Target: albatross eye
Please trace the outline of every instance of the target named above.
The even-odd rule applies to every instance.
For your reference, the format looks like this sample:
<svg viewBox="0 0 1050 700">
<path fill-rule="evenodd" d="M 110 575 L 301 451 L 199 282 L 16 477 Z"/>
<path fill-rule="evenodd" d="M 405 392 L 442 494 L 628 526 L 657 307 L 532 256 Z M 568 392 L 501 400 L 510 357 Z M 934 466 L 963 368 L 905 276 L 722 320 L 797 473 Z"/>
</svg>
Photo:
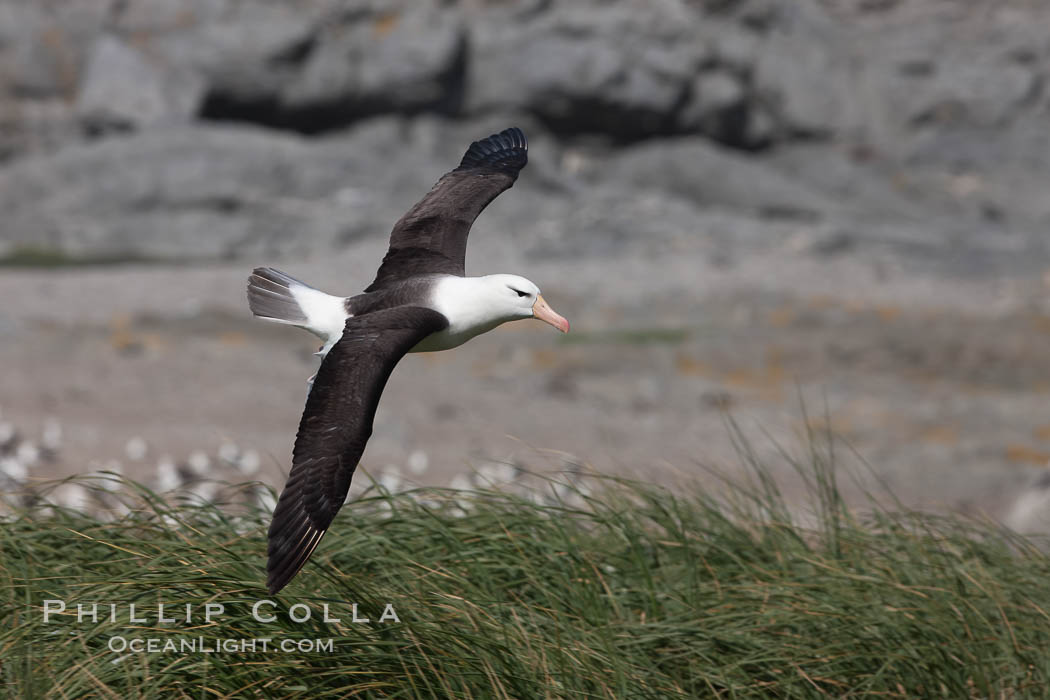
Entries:
<svg viewBox="0 0 1050 700">
<path fill-rule="evenodd" d="M 530 296 L 527 292 L 511 288 L 518 296 L 520 298 Z"/>
</svg>

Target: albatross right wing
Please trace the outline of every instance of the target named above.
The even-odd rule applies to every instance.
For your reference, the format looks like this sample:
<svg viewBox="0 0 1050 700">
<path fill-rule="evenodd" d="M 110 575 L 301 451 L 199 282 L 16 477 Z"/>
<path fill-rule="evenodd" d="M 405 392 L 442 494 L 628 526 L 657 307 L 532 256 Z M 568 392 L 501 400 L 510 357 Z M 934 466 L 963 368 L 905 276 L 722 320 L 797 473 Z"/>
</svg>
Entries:
<svg viewBox="0 0 1050 700">
<path fill-rule="evenodd" d="M 365 291 L 374 291 L 390 284 L 419 274 L 444 273 L 463 276 L 467 238 L 472 224 L 484 208 L 501 193 L 513 185 L 520 171 L 527 163 L 527 139 L 519 128 L 510 128 L 471 144 L 458 167 L 441 177 L 431 190 L 396 223 L 391 234 L 389 249 L 374 281 Z"/>
<path fill-rule="evenodd" d="M 309 558 L 345 500 L 353 474 L 370 436 L 380 396 L 395 365 L 415 345 L 429 335 L 446 327 L 447 319 L 436 310 L 402 305 L 347 319 L 342 336 L 324 358 L 308 397 L 295 442 L 290 475 L 276 506 L 268 534 L 268 587 L 271 594 L 278 592 L 296 575 Z"/>
</svg>

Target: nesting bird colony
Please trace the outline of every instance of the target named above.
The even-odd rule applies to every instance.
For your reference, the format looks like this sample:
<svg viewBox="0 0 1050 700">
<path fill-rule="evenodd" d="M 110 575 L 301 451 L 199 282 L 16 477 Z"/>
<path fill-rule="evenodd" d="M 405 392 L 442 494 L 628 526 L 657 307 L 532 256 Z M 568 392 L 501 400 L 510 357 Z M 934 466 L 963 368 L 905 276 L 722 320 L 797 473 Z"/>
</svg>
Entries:
<svg viewBox="0 0 1050 700">
<path fill-rule="evenodd" d="M 119 496 L 133 484 L 124 474 L 149 474 L 140 485 L 167 499 L 187 498 L 208 503 L 255 506 L 269 513 L 275 505 L 274 492 L 262 481 L 262 457 L 257 450 L 226 441 L 212 451 L 196 449 L 181 457 L 156 452 L 142 436 L 131 436 L 125 444 L 122 455 L 78 469 L 80 478 L 54 480 L 56 466 L 71 463 L 64 451 L 63 430 L 60 419 L 51 417 L 35 430 L 24 429 L 0 410 L 0 515 L 6 516 L 19 509 L 32 508 L 36 514 L 47 515 L 55 508 L 74 510 L 108 521 L 129 514 L 128 499 Z M 539 478 L 516 464 L 487 460 L 472 470 L 452 476 L 445 487 L 453 493 L 492 489 L 511 492 L 538 503 L 582 506 L 591 489 L 586 484 L 584 466 L 568 458 L 562 462 L 564 479 Z M 381 491 L 392 494 L 412 491 L 421 485 L 431 466 L 429 457 L 422 449 L 409 453 L 404 465 L 387 464 L 351 489 L 350 500 Z M 462 499 L 458 509 L 465 515 L 469 510 L 469 499 Z M 420 499 L 433 498 L 434 491 L 420 491 Z"/>
<path fill-rule="evenodd" d="M 54 417 L 48 418 L 36 433 L 23 429 L 0 412 L 0 484 L 4 485 L 0 509 L 6 513 L 20 507 L 55 507 L 79 511 L 101 518 L 119 517 L 128 513 L 125 501 L 116 495 L 130 483 L 124 479 L 125 471 L 134 465 L 136 473 L 142 473 L 141 466 L 154 462 L 153 474 L 142 485 L 160 494 L 180 492 L 207 501 L 217 498 L 225 484 L 253 481 L 260 471 L 261 459 L 258 451 L 241 448 L 231 442 L 223 443 L 213 455 L 203 450 L 194 450 L 181 459 L 165 454 L 153 454 L 147 441 L 139 436 L 133 436 L 126 442 L 123 456 L 92 464 L 82 478 L 57 481 L 52 478 L 56 466 L 69 461 L 63 453 L 63 430 L 61 421 Z M 252 490 L 253 499 L 265 506 L 270 493 L 260 484 Z"/>
</svg>

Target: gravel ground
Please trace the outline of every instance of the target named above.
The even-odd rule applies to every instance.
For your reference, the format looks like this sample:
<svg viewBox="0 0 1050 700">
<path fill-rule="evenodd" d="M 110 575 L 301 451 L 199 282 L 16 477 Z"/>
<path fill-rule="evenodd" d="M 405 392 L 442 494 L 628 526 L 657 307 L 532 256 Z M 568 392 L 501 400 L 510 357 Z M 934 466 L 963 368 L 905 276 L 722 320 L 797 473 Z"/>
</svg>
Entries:
<svg viewBox="0 0 1050 700">
<path fill-rule="evenodd" d="M 375 475 L 395 469 L 422 483 L 446 484 L 456 475 L 494 461 L 547 471 L 582 463 L 597 471 L 669 482 L 707 478 L 705 466 L 733 470 L 740 464 L 725 420 L 730 414 L 779 474 L 788 474 L 776 446 L 804 455 L 808 430 L 832 430 L 844 463 L 860 469 L 861 459 L 907 504 L 1006 515 L 1020 492 L 1045 469 L 1050 452 L 1048 317 L 1038 302 L 1046 298 L 1047 280 L 898 280 L 853 261 L 823 263 L 784 249 L 727 270 L 678 259 L 572 262 L 507 260 L 479 235 L 472 270 L 515 270 L 539 282 L 553 305 L 573 322 L 573 332 L 562 338 L 540 324 L 515 322 L 452 352 L 408 357 L 387 386 L 363 466 Z M 0 297 L 20 300 L 4 308 L 0 330 L 4 417 L 31 436 L 53 415 L 64 427 L 63 461 L 37 468 L 35 476 L 53 477 L 99 467 L 116 457 L 133 477 L 151 480 L 160 454 L 181 460 L 198 448 L 213 453 L 227 441 L 261 452 L 263 478 L 279 486 L 288 462 L 317 343 L 305 332 L 250 319 L 243 295 L 247 264 L 188 267 L 142 266 L 3 272 Z M 330 291 L 350 292 L 364 285 L 383 246 L 368 241 L 327 260 L 281 261 L 281 267 Z M 146 440 L 151 452 L 138 463 L 124 457 L 125 443 L 136 435 Z M 406 466 L 418 450 L 427 455 L 428 471 L 414 476 Z"/>
</svg>

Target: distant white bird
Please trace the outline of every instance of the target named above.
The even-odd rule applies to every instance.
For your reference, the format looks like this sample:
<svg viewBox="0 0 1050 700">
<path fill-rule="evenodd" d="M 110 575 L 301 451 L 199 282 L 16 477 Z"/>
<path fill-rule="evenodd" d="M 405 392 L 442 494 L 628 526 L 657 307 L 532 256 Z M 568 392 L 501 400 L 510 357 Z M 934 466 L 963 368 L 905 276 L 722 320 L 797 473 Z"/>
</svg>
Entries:
<svg viewBox="0 0 1050 700">
<path fill-rule="evenodd" d="M 194 450 L 188 457 L 185 464 L 186 469 L 183 478 L 188 481 L 205 476 L 207 473 L 211 464 L 210 457 L 203 450 Z"/>
<path fill-rule="evenodd" d="M 399 469 L 395 466 L 390 465 L 379 477 L 378 482 L 383 489 L 391 493 L 395 493 L 399 491 L 402 483 L 402 478 Z"/>
<path fill-rule="evenodd" d="M 56 487 L 48 494 L 47 501 L 53 505 L 84 513 L 93 513 L 95 504 L 92 494 L 88 489 L 78 482 L 64 482 Z"/>
<path fill-rule="evenodd" d="M 407 461 L 408 470 L 417 476 L 422 476 L 430 465 L 430 459 L 424 451 L 420 449 L 415 449 L 408 456 L 408 463 Z"/>
<path fill-rule="evenodd" d="M 29 441 L 21 441 L 18 445 L 15 451 L 15 455 L 27 468 L 31 468 L 40 461 L 41 454 L 39 449 L 36 444 Z"/>
<path fill-rule="evenodd" d="M 0 471 L 6 478 L 15 483 L 20 485 L 24 483 L 28 477 L 28 470 L 23 462 L 15 456 L 7 456 L 5 457 L 0 457 Z"/>
<path fill-rule="evenodd" d="M 12 449 L 17 440 L 17 430 L 12 423 L 5 421 L 0 421 L 0 451 L 4 451 Z"/>
<path fill-rule="evenodd" d="M 45 420 L 41 436 L 41 446 L 50 453 L 52 460 L 61 449 L 63 442 L 63 433 L 61 424 L 57 418 L 51 417 Z"/>
<path fill-rule="evenodd" d="M 220 460 L 230 465 L 236 466 L 240 454 L 240 450 L 237 445 L 231 442 L 225 442 L 220 445 L 217 453 Z"/>
<path fill-rule="evenodd" d="M 208 502 L 212 501 L 219 491 L 219 486 L 216 482 L 208 480 L 197 480 L 188 486 L 188 490 L 204 502 Z"/>
<path fill-rule="evenodd" d="M 475 484 L 487 487 L 510 483 L 515 479 L 517 472 L 516 468 L 512 465 L 501 462 L 489 462 L 480 466 L 477 470 L 475 476 Z"/>
<path fill-rule="evenodd" d="M 456 474 L 450 481 L 448 485 L 450 489 L 462 491 L 468 491 L 473 489 L 474 485 L 470 477 L 462 474 Z"/>
<path fill-rule="evenodd" d="M 101 479 L 101 484 L 102 488 L 111 493 L 120 490 L 121 484 L 119 477 L 123 476 L 124 472 L 122 463 L 116 460 L 111 459 L 102 464 L 100 471 L 112 473 L 112 475 L 108 474 L 104 475 L 106 478 Z"/>
<path fill-rule="evenodd" d="M 410 472 L 416 476 L 421 476 L 426 472 L 429 466 L 429 456 L 422 450 L 418 449 L 409 454 L 407 461 L 407 466 Z"/>
<path fill-rule="evenodd" d="M 260 487 L 256 489 L 256 501 L 263 510 L 271 511 L 276 507 L 277 501 L 272 492 L 266 488 Z"/>
<path fill-rule="evenodd" d="M 248 449 L 242 453 L 236 463 L 237 467 L 244 476 L 252 476 L 259 472 L 261 464 L 261 460 L 258 452 L 252 449 Z"/>
<path fill-rule="evenodd" d="M 156 466 L 156 476 L 155 483 L 156 489 L 160 492 L 167 492 L 172 491 L 180 487 L 182 483 L 175 461 L 169 455 L 162 455 L 159 460 Z"/>
<path fill-rule="evenodd" d="M 148 453 L 148 445 L 145 439 L 139 436 L 134 436 L 128 440 L 125 446 L 125 455 L 131 462 L 138 462 L 144 460 Z"/>
</svg>

